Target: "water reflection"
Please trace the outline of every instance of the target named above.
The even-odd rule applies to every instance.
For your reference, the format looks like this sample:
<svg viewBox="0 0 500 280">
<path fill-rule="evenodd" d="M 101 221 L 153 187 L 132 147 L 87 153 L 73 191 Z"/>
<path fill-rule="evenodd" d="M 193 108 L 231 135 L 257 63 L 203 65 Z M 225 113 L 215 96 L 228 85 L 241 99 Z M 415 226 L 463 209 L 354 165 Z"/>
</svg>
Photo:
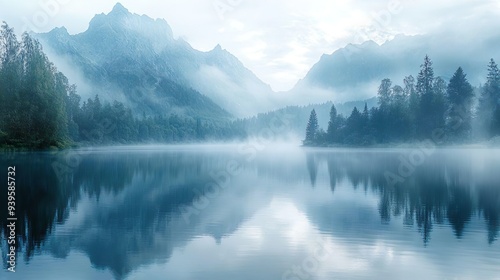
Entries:
<svg viewBox="0 0 500 280">
<path fill-rule="evenodd" d="M 413 170 L 409 176 L 400 173 L 401 166 L 409 163 L 408 159 L 414 151 L 410 150 L 389 151 L 383 150 L 369 150 L 365 151 L 338 151 L 333 153 L 322 151 L 312 151 L 307 154 L 308 169 L 312 178 L 316 177 L 318 165 L 309 162 L 327 162 L 331 188 L 333 192 L 337 184 L 346 177 L 354 188 L 360 187 L 374 191 L 379 197 L 379 211 L 382 222 L 389 222 L 392 217 L 404 216 L 404 224 L 410 225 L 417 224 L 425 243 L 429 242 L 433 225 L 448 222 L 452 225 L 455 236 L 460 239 L 463 235 L 466 225 L 474 214 L 482 215 L 487 225 L 488 233 L 488 243 L 492 243 L 497 239 L 499 230 L 500 200 L 500 178 L 497 173 L 500 166 L 500 159 L 497 151 L 477 150 L 442 150 L 425 157 L 423 161 L 407 170 Z M 399 176 L 401 180 L 392 185 L 392 176 Z"/>
<path fill-rule="evenodd" d="M 457 239 L 466 238 L 468 226 L 476 216 L 484 220 L 484 239 L 492 246 L 498 238 L 500 209 L 499 166 L 499 151 L 466 150 L 451 150 L 437 151 L 427 157 L 408 174 L 400 174 L 402 159 L 411 155 L 410 150 L 310 150 L 296 149 L 292 151 L 275 150 L 260 154 L 255 158 L 246 157 L 234 148 L 194 149 L 179 151 L 175 149 L 122 151 L 100 151 L 89 153 L 75 153 L 77 160 L 60 177 L 54 172 L 53 163 L 68 163 L 68 154 L 35 153 L 0 159 L 2 168 L 8 164 L 18 166 L 17 183 L 18 249 L 27 264 L 38 255 L 49 254 L 57 258 L 65 259 L 74 251 L 84 252 L 94 268 L 110 270 L 115 279 L 123 279 L 143 266 L 158 263 L 168 263 L 176 248 L 184 248 L 203 237 L 211 237 L 219 246 L 236 233 L 244 229 L 242 225 L 256 217 L 257 213 L 277 197 L 287 197 L 322 232 L 333 237 L 371 239 L 383 228 L 388 239 L 392 224 L 401 222 L 407 231 L 419 230 L 424 246 L 433 246 L 432 234 L 435 227 L 451 225 L 452 232 L 449 236 Z M 337 205 L 326 203 L 324 193 L 318 194 L 319 189 L 327 183 L 331 198 L 350 188 L 365 195 L 375 194 L 379 219 L 378 225 L 370 218 L 373 213 L 370 209 L 352 205 Z M 238 162 L 241 169 L 238 175 L 223 173 L 229 160 Z M 1 208 L 0 221 L 3 231 L 2 248 L 6 248 L 6 211 Z M 214 178 L 221 178 L 228 184 L 214 192 L 213 186 Z M 388 178 L 388 172 L 404 178 L 393 185 Z M 278 254 L 267 261 L 274 262 L 281 257 L 285 269 L 287 256 Z M 271 271 L 264 271 L 279 280 L 283 270 Z M 265 249 L 249 248 L 251 254 L 262 254 Z M 7 192 L 0 192 L 0 199 L 5 201 Z M 252 272 L 256 267 L 246 267 Z"/>
</svg>

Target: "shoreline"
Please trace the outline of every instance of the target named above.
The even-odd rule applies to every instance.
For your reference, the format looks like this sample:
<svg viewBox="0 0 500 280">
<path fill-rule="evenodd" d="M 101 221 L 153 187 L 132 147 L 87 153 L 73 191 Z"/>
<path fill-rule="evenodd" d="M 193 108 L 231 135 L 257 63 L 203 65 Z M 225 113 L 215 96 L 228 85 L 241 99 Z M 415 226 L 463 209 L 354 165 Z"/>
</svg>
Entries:
<svg viewBox="0 0 500 280">
<path fill-rule="evenodd" d="M 143 148 L 167 148 L 191 148 L 207 146 L 229 147 L 233 145 L 243 144 L 249 142 L 198 142 L 196 143 L 138 143 L 124 144 L 90 145 L 73 145 L 69 147 L 61 148 L 56 148 L 36 149 L 23 147 L 19 148 L 9 147 L 0 147 L 0 154 L 16 153 L 53 153 L 76 150 L 99 150 L 113 148 L 123 150 L 135 150 Z M 430 146 L 423 143 L 400 143 L 398 144 L 381 144 L 365 146 L 347 145 L 294 145 L 294 147 L 306 149 L 339 150 L 379 150 L 402 149 L 414 149 Z M 493 141 L 481 142 L 466 144 L 432 145 L 433 148 L 442 150 L 451 149 L 500 149 L 500 140 Z M 272 145 L 289 144 L 288 142 L 277 142 Z"/>
</svg>

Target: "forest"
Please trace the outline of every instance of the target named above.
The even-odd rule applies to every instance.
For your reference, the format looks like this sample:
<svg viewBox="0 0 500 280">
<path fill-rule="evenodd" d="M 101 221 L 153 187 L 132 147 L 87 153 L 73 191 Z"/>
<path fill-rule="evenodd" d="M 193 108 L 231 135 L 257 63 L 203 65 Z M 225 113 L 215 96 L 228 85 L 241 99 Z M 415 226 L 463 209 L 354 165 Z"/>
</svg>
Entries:
<svg viewBox="0 0 500 280">
<path fill-rule="evenodd" d="M 43 51 L 41 44 L 25 32 L 19 41 L 13 29 L 4 22 L 0 30 L 0 148 L 22 148 L 35 149 L 62 148 L 80 145 L 123 144 L 136 143 L 177 143 L 242 139 L 248 137 L 249 130 L 259 131 L 258 119 L 252 118 L 244 120 L 218 120 L 168 113 L 161 115 L 134 115 L 131 109 L 121 102 L 102 102 L 98 94 L 82 102 L 75 85 L 70 84 L 67 77 L 56 68 Z M 410 75 L 405 78 L 402 86 L 396 85 L 389 79 L 382 80 L 378 90 L 378 106 L 369 109 L 366 103 L 362 111 L 355 107 L 347 118 L 338 113 L 336 106 L 332 105 L 327 130 L 320 128 L 316 111 L 312 110 L 307 125 L 304 146 L 350 145 L 357 146 L 367 146 L 379 144 L 412 142 L 439 137 L 438 142 L 446 144 L 465 143 L 490 139 L 500 134 L 500 73 L 497 65 L 492 58 L 488 65 L 488 72 L 485 84 L 475 88 L 468 82 L 466 73 L 460 66 L 448 83 L 440 77 L 435 77 L 431 59 L 427 55 L 416 79 Z"/>
<path fill-rule="evenodd" d="M 244 131 L 238 124 L 229 120 L 225 122 L 171 114 L 135 117 L 129 107 L 120 102 L 105 103 L 101 101 L 98 95 L 85 101 L 77 94 L 76 85 L 71 85 L 63 73 L 59 72 L 43 51 L 41 44 L 25 32 L 19 42 L 13 29 L 4 22 L 0 31 L 0 148 L 21 148 L 34 149 L 63 148 L 81 144 L 93 145 L 97 144 L 156 143 L 168 143 L 212 140 L 245 137 Z"/>
<path fill-rule="evenodd" d="M 473 87 L 467 79 L 467 75 L 461 67 L 457 69 L 448 83 L 442 77 L 435 77 L 431 59 L 426 56 L 416 79 L 411 75 L 406 77 L 403 82 L 404 86 L 394 85 L 390 79 L 383 79 L 378 90 L 378 107 L 374 107 L 369 110 L 366 104 L 362 111 L 355 107 L 349 117 L 338 114 L 334 104 L 331 108 L 327 131 L 319 127 L 316 111 L 312 110 L 307 124 L 304 145 L 309 146 L 332 146 L 336 145 L 365 146 L 380 144 L 415 142 L 429 139 L 438 144 L 463 144 L 491 139 L 493 137 L 500 135 L 500 73 L 497 65 L 492 58 L 487 67 L 488 72 L 485 84 L 477 88 Z"/>
</svg>

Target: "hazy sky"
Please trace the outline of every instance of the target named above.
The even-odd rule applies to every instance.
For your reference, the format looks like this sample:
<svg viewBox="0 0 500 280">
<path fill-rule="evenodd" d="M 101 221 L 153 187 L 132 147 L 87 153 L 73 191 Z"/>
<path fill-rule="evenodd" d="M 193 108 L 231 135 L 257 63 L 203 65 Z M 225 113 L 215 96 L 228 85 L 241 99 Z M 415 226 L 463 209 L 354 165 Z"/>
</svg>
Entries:
<svg viewBox="0 0 500 280">
<path fill-rule="evenodd" d="M 360 43 L 370 39 L 381 43 L 397 34 L 419 34 L 444 30 L 458 26 L 465 21 L 469 24 L 485 18 L 500 18 L 500 0 L 339 0 L 335 1 L 315 0 L 147 0 L 141 1 L 121 0 L 120 2 L 133 13 L 146 14 L 154 18 L 165 18 L 171 26 L 175 36 L 184 38 L 196 49 L 208 51 L 218 44 L 235 55 L 260 78 L 278 91 L 291 89 L 299 79 L 303 78 L 312 65 L 325 53 L 329 54 L 348 43 Z M 5 20 L 19 32 L 27 28 L 40 32 L 46 32 L 55 27 L 66 26 L 71 34 L 84 32 L 94 14 L 110 12 L 117 0 L 24 0 L 20 1 L 0 0 L 0 20 Z M 496 21 L 492 26 L 499 26 L 500 21 Z"/>
</svg>

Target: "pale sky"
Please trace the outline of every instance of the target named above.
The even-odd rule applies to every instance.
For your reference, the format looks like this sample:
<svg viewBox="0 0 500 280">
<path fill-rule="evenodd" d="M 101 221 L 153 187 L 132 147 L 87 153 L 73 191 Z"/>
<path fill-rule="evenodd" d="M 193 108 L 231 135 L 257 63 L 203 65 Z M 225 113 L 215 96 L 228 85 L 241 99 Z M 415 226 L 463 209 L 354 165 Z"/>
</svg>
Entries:
<svg viewBox="0 0 500 280">
<path fill-rule="evenodd" d="M 322 54 L 329 54 L 349 43 L 360 43 L 371 40 L 382 43 L 397 34 L 421 34 L 455 28 L 466 19 L 469 25 L 472 17 L 478 22 L 485 18 L 500 18 L 500 0 L 339 0 L 335 1 L 315 0 L 147 0 L 140 1 L 122 0 L 120 1 L 131 13 L 145 14 L 153 18 L 164 18 L 170 24 L 176 37 L 182 37 L 198 50 L 209 51 L 219 44 L 237 57 L 262 80 L 270 85 L 276 91 L 284 91 L 292 88 L 320 58 Z M 0 0 L 0 20 L 5 21 L 19 32 L 28 29 L 37 32 L 46 32 L 55 27 L 65 26 L 71 34 L 79 33 L 85 31 L 94 14 L 109 13 L 118 0 L 24 0 L 20 1 Z M 492 28 L 500 26 L 500 19 L 492 23 Z"/>
</svg>

